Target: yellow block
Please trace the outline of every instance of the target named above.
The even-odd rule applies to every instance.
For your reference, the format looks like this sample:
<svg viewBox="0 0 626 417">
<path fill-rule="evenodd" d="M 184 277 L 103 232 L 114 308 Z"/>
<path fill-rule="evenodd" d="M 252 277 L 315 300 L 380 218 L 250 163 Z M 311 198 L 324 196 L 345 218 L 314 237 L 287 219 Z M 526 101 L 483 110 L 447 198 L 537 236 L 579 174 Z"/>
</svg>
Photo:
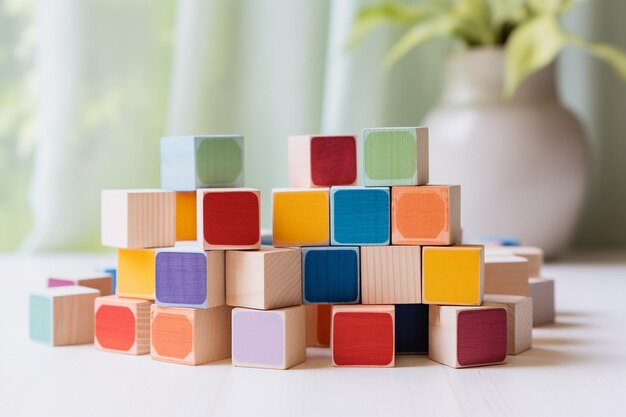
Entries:
<svg viewBox="0 0 626 417">
<path fill-rule="evenodd" d="M 196 240 L 196 224 L 197 220 L 196 209 L 196 192 L 176 192 L 176 241 L 189 240 Z"/>
<path fill-rule="evenodd" d="M 153 249 L 118 249 L 118 256 L 117 283 L 117 295 L 127 297 L 154 300 L 155 296 L 156 255 L 157 250 Z"/>
<path fill-rule="evenodd" d="M 422 272 L 422 302 L 426 304 L 465 305 L 482 305 L 484 286 L 484 247 L 477 245 L 456 245 L 445 247 L 423 247 Z"/>
<path fill-rule="evenodd" d="M 273 245 L 278 247 L 283 246 L 324 246 L 329 245 L 329 188 L 316 188 L 314 189 L 277 189 L 273 191 Z"/>
</svg>

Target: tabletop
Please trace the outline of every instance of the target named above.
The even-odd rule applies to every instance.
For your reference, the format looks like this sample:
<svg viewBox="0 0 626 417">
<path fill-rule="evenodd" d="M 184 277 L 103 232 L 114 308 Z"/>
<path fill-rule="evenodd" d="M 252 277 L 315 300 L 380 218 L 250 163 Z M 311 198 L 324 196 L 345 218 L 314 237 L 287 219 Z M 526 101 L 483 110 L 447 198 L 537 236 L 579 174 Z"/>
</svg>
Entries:
<svg viewBox="0 0 626 417">
<path fill-rule="evenodd" d="M 453 369 L 430 361 L 424 356 L 398 356 L 395 368 L 332 368 L 329 349 L 308 348 L 306 362 L 287 371 L 231 367 L 230 360 L 194 367 L 151 360 L 149 354 L 139 357 L 98 351 L 91 345 L 52 348 L 30 341 L 28 337 L 28 293 L 45 285 L 46 276 L 56 272 L 78 272 L 112 264 L 113 256 L 98 254 L 58 254 L 48 255 L 0 254 L 0 416 L 223 416 L 454 416 L 542 416 L 615 415 L 623 413 L 623 394 L 626 384 L 626 251 L 616 252 L 576 252 L 546 266 L 544 276 L 556 279 L 557 324 L 533 329 L 533 349 L 516 356 L 509 356 L 505 365 L 464 369 Z"/>
</svg>

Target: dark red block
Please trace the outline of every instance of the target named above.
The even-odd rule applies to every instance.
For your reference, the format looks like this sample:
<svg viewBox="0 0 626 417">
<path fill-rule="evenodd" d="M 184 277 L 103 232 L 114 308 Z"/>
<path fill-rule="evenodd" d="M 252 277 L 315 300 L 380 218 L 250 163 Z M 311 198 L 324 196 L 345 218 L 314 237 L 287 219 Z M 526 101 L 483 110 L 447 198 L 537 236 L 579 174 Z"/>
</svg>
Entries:
<svg viewBox="0 0 626 417">
<path fill-rule="evenodd" d="M 457 357 L 458 363 L 462 366 L 470 366 L 484 364 L 497 363 L 505 360 L 507 352 L 507 315 L 505 309 L 480 309 L 462 311 L 458 313 L 457 336 Z"/>
<path fill-rule="evenodd" d="M 313 184 L 319 186 L 348 185 L 352 184 L 356 181 L 357 167 L 356 140 L 354 136 L 315 136 L 311 138 L 311 177 Z"/>
</svg>

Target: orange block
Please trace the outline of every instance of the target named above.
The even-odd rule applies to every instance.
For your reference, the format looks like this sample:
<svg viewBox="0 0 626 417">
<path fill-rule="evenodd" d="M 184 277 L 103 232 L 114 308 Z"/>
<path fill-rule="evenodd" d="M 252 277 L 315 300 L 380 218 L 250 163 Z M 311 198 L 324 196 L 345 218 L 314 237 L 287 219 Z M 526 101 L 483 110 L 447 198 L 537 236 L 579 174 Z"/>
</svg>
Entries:
<svg viewBox="0 0 626 417">
<path fill-rule="evenodd" d="M 176 192 L 176 241 L 192 240 L 196 240 L 197 221 L 196 208 L 196 192 Z"/>
<path fill-rule="evenodd" d="M 330 346 L 330 331 L 331 325 L 332 305 L 326 304 L 315 305 L 311 304 L 306 305 L 306 320 L 307 342 L 307 346 L 327 347 Z"/>
</svg>

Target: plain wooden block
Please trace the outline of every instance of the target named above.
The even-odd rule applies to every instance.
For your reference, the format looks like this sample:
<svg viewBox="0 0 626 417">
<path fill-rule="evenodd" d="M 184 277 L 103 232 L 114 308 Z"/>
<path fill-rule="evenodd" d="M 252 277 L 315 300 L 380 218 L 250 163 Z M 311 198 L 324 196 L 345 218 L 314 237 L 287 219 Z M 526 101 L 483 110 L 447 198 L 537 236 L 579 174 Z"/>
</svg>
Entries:
<svg viewBox="0 0 626 417">
<path fill-rule="evenodd" d="M 260 190 L 248 188 L 216 188 L 214 189 L 201 189 L 197 191 L 197 236 L 199 244 L 206 250 L 225 249 L 258 249 L 261 244 L 260 213 Z"/>
<path fill-rule="evenodd" d="M 489 257 L 496 256 L 516 256 L 524 258 L 528 260 L 529 277 L 541 277 L 541 272 L 544 260 L 543 250 L 537 247 L 519 246 L 486 246 L 485 255 Z"/>
<path fill-rule="evenodd" d="M 198 194 L 195 191 L 191 192 L 176 192 L 176 241 L 189 241 L 197 239 L 197 220 L 196 209 L 197 211 L 196 196 Z"/>
<path fill-rule="evenodd" d="M 390 191 L 388 187 L 347 187 L 340 186 L 330 188 L 330 211 L 331 245 L 388 245 L 390 241 Z"/>
<path fill-rule="evenodd" d="M 423 304 L 399 304 L 395 306 L 395 354 L 423 354 L 428 352 L 429 305 Z"/>
<path fill-rule="evenodd" d="M 94 334 L 94 300 L 101 295 L 99 290 L 87 287 L 71 285 L 48 288 L 32 293 L 29 300 L 29 335 L 32 340 L 54 346 L 81 344 L 93 342 Z"/>
<path fill-rule="evenodd" d="M 305 361 L 306 353 L 306 319 L 305 306 L 298 306 L 264 311 L 241 308 L 235 308 L 232 312 L 232 362 L 234 366 L 277 369 L 287 369 Z"/>
<path fill-rule="evenodd" d="M 177 191 L 194 191 L 199 188 L 216 187 L 242 187 L 244 182 L 244 145 L 242 136 L 234 135 L 203 135 L 199 136 L 189 136 L 167 137 L 162 138 L 160 146 L 161 160 L 161 188 Z"/>
<path fill-rule="evenodd" d="M 480 245 L 456 245 L 447 247 L 443 246 L 425 246 L 422 250 L 422 304 L 471 305 L 482 305 L 484 290 L 484 247 Z"/>
<path fill-rule="evenodd" d="M 83 274 L 57 274 L 49 278 L 48 279 L 47 287 L 54 287 L 72 285 L 77 285 L 92 288 L 99 290 L 102 296 L 112 295 L 112 275 L 109 273 L 85 273 Z"/>
<path fill-rule="evenodd" d="M 461 238 L 460 203 L 461 203 L 460 186 L 456 185 L 429 185 L 427 186 L 415 186 L 393 187 L 391 201 L 391 237 L 393 245 L 450 245 L 459 243 Z"/>
<path fill-rule="evenodd" d="M 529 279 L 529 292 L 533 302 L 533 326 L 541 326 L 547 324 L 555 323 L 555 285 L 553 279 L 533 277 Z"/>
<path fill-rule="evenodd" d="M 205 251 L 201 248 L 196 246 L 183 246 L 161 250 L 156 255 L 156 281 L 155 296 L 157 305 L 202 308 L 214 307 L 225 304 L 225 252 L 217 250 L 213 251 Z"/>
<path fill-rule="evenodd" d="M 301 304 L 302 298 L 302 277 L 300 249 L 267 247 L 263 246 L 259 251 L 226 251 L 226 303 L 231 306 L 253 308 L 266 310 L 292 306 Z"/>
<path fill-rule="evenodd" d="M 498 306 L 507 308 L 507 353 L 511 355 L 515 355 L 531 348 L 532 344 L 533 304 L 531 297 L 512 295 L 503 295 L 485 294 L 485 301 L 483 305 L 488 306 Z"/>
<path fill-rule="evenodd" d="M 150 353 L 150 310 L 152 302 L 147 300 L 124 298 L 113 295 L 95 298 L 94 327 L 94 341 L 95 347 L 101 350 L 139 355 Z"/>
<path fill-rule="evenodd" d="M 355 185 L 357 181 L 357 139 L 355 135 L 328 136 L 320 135 L 292 136 L 288 138 L 288 168 L 289 186 L 302 188 L 321 187 L 329 187 L 335 185 Z"/>
<path fill-rule="evenodd" d="M 407 128 L 378 128 L 364 129 L 362 134 L 363 180 L 365 186 L 381 186 L 420 185 L 427 184 L 429 179 L 428 128 L 424 127 L 411 127 Z"/>
<path fill-rule="evenodd" d="M 333 306 L 332 314 L 331 343 L 332 361 L 335 366 L 393 367 L 395 363 L 395 310 L 393 305 L 346 305 L 342 306 Z"/>
<path fill-rule="evenodd" d="M 176 239 L 176 196 L 172 191 L 144 189 L 146 190 L 103 190 L 101 196 L 101 241 L 103 245 L 121 248 L 149 248 L 173 246 Z"/>
<path fill-rule="evenodd" d="M 155 300 L 156 255 L 160 251 L 156 249 L 118 249 L 118 256 L 117 281 L 117 295 L 124 297 Z"/>
<path fill-rule="evenodd" d="M 332 305 L 326 304 L 321 304 L 317 305 L 309 304 L 305 306 L 306 308 L 306 334 L 307 346 L 320 347 L 330 347 L 330 337 L 332 309 Z"/>
<path fill-rule="evenodd" d="M 302 269 L 303 303 L 308 304 L 351 304 L 358 303 L 360 299 L 360 276 L 359 247 L 338 246 L 330 247 L 314 247 L 302 248 Z"/>
<path fill-rule="evenodd" d="M 528 281 L 529 276 L 528 269 L 528 260 L 524 258 L 516 256 L 485 256 L 485 285 L 484 289 L 486 294 L 497 294 L 520 295 L 526 296 L 529 294 Z"/>
<path fill-rule="evenodd" d="M 321 188 L 301 189 L 295 188 L 272 189 L 272 207 L 273 229 L 272 233 L 273 245 L 277 247 L 310 246 L 328 246 L 330 242 L 329 197 L 329 188 Z"/>
<path fill-rule="evenodd" d="M 414 304 L 422 302 L 421 276 L 421 248 L 417 246 L 363 246 L 361 250 L 361 288 L 363 304 Z"/>
<path fill-rule="evenodd" d="M 433 360 L 454 368 L 458 368 L 505 363 L 507 352 L 507 310 L 503 307 L 479 306 L 481 307 L 449 306 L 430 305 L 429 316 L 429 358 Z"/>
<path fill-rule="evenodd" d="M 231 307 L 225 305 L 204 309 L 177 307 L 169 307 L 152 305 L 151 310 L 151 359 L 190 365 L 197 365 L 229 358 L 231 354 Z"/>
</svg>

